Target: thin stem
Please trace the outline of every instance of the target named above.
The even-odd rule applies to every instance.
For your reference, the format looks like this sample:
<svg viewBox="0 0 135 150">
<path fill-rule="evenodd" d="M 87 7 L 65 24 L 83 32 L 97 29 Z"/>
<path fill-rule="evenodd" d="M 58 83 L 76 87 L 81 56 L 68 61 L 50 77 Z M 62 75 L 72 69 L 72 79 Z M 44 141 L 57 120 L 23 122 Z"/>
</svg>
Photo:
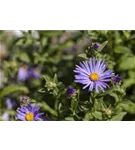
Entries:
<svg viewBox="0 0 135 150">
<path fill-rule="evenodd" d="M 93 92 L 91 92 L 91 99 L 93 106 L 93 111 L 97 110 L 96 109 L 96 104 L 97 102 L 95 97 L 95 93 Z"/>
</svg>

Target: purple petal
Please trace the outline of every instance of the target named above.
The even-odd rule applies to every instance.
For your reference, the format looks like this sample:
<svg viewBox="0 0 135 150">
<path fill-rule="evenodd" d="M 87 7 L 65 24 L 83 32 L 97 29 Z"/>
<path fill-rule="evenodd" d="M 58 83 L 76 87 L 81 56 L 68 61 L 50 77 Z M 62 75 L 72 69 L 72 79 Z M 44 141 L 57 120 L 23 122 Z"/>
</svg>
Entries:
<svg viewBox="0 0 135 150">
<path fill-rule="evenodd" d="M 24 121 L 26 121 L 25 118 L 26 117 L 19 114 L 17 114 L 16 118 L 17 116 L 17 119 Z"/>
<path fill-rule="evenodd" d="M 44 113 L 40 113 L 35 116 L 36 117 L 42 117 L 40 116 L 44 115 Z"/>
<path fill-rule="evenodd" d="M 73 81 L 79 83 L 84 84 L 88 84 L 89 82 L 89 80 L 85 79 L 87 80 L 80 80 L 82 79 L 78 80 L 80 79 Z"/>
<path fill-rule="evenodd" d="M 78 70 L 86 74 L 87 75 L 89 75 L 89 73 L 84 69 L 77 65 L 75 66 L 77 66 L 76 69 L 77 70 Z"/>
<path fill-rule="evenodd" d="M 92 82 L 89 87 L 89 91 L 92 91 L 95 85 L 95 84 L 96 83 Z"/>
<path fill-rule="evenodd" d="M 33 112 L 33 105 L 31 104 L 29 104 L 28 107 L 29 112 Z"/>
<path fill-rule="evenodd" d="M 87 84 L 82 88 L 85 89 L 91 84 L 89 83 Z"/>
<path fill-rule="evenodd" d="M 95 69 L 96 67 L 95 71 L 97 72 L 99 70 L 101 62 L 101 60 L 99 59 L 96 64 L 96 65 Z"/>
<path fill-rule="evenodd" d="M 35 116 L 34 121 L 42 121 L 44 120 L 38 117 L 36 117 Z"/>
<path fill-rule="evenodd" d="M 85 80 L 89 79 L 88 75 L 87 77 L 80 75 L 75 75 L 75 79 L 80 80 Z"/>
<path fill-rule="evenodd" d="M 22 105 L 19 111 L 21 111 L 23 113 L 28 113 L 29 112 L 27 108 L 23 106 Z"/>
<path fill-rule="evenodd" d="M 16 112 L 21 115 L 23 116 L 27 113 L 24 113 L 19 110 L 16 111 Z"/>
<path fill-rule="evenodd" d="M 98 94 L 99 91 L 98 84 L 95 84 L 95 89 Z"/>
<path fill-rule="evenodd" d="M 38 111 L 40 108 L 40 106 L 34 106 L 33 108 L 33 112 L 38 112 Z"/>
</svg>

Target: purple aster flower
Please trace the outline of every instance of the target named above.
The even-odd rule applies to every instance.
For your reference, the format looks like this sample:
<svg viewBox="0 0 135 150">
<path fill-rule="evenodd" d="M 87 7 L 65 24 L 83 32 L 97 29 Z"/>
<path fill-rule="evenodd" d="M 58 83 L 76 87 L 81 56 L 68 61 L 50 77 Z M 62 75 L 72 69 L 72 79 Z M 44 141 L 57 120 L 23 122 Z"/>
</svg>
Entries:
<svg viewBox="0 0 135 150">
<path fill-rule="evenodd" d="M 72 86 L 69 86 L 67 89 L 67 94 L 70 96 L 74 95 L 76 91 Z"/>
<path fill-rule="evenodd" d="M 4 112 L 2 116 L 2 117 L 4 120 L 5 121 L 9 121 L 9 114 L 6 112 Z"/>
<path fill-rule="evenodd" d="M 105 90 L 108 86 L 109 87 L 107 83 L 108 82 L 110 82 L 112 77 L 115 74 L 110 70 L 106 70 L 107 66 L 107 64 L 103 63 L 106 61 L 104 60 L 99 60 L 101 59 L 96 60 L 95 58 L 91 58 L 87 61 L 80 62 L 80 65 L 76 65 L 76 67 L 74 71 L 74 72 L 78 74 L 76 75 L 75 76 L 75 82 L 80 83 L 84 85 L 86 85 L 82 88 L 84 89 L 88 87 L 90 88 L 87 90 L 92 91 L 94 89 L 95 89 L 97 93 L 98 92 L 100 88 L 104 93 L 104 88 Z"/>
<path fill-rule="evenodd" d="M 18 73 L 18 78 L 17 76 L 18 81 L 26 81 L 27 80 L 29 76 L 28 70 L 28 66 L 29 65 L 25 64 L 23 66 L 19 68 Z"/>
<path fill-rule="evenodd" d="M 16 102 L 12 100 L 9 98 L 8 99 L 7 97 L 6 102 L 7 109 L 11 109 L 16 106 Z"/>
<path fill-rule="evenodd" d="M 34 77 L 36 79 L 40 78 L 40 74 L 41 70 L 39 67 L 34 67 L 36 68 L 31 68 L 29 71 L 29 76 Z"/>
<path fill-rule="evenodd" d="M 100 47 L 100 43 L 96 42 L 93 46 L 96 50 L 97 49 Z"/>
<path fill-rule="evenodd" d="M 17 111 L 17 115 L 16 116 L 18 120 L 25 121 L 41 121 L 44 119 L 41 119 L 41 116 L 45 113 L 38 113 L 38 112 L 40 108 L 40 106 L 36 106 L 36 105 L 29 104 L 28 107 L 22 106 L 21 104 L 21 106 Z"/>
<path fill-rule="evenodd" d="M 117 75 L 113 78 L 113 82 L 115 83 L 119 83 L 122 79 L 122 77 Z"/>
</svg>

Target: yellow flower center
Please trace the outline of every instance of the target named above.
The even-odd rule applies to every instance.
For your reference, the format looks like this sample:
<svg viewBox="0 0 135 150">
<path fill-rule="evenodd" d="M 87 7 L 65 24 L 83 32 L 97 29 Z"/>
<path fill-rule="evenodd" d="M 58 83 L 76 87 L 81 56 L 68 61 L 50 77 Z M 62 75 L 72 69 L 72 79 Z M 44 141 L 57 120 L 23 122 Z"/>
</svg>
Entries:
<svg viewBox="0 0 135 150">
<path fill-rule="evenodd" d="M 30 112 L 26 114 L 25 117 L 26 121 L 32 121 L 34 118 L 34 114 Z"/>
<path fill-rule="evenodd" d="M 96 81 L 99 79 L 99 75 L 96 73 L 91 73 L 89 77 L 91 79 L 89 80 Z"/>
</svg>

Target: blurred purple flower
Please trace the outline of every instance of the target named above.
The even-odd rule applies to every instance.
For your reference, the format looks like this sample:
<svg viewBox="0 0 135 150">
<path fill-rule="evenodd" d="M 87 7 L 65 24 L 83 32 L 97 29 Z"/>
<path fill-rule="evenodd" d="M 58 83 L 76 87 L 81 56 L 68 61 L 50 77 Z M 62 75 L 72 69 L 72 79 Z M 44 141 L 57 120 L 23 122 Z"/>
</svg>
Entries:
<svg viewBox="0 0 135 150">
<path fill-rule="evenodd" d="M 67 89 L 67 94 L 70 96 L 74 95 L 76 91 L 72 86 L 69 86 Z"/>
<path fill-rule="evenodd" d="M 19 68 L 18 73 L 18 75 L 17 80 L 20 81 L 26 81 L 27 80 L 29 76 L 28 70 L 28 66 L 29 65 L 25 64 L 23 66 Z"/>
<path fill-rule="evenodd" d="M 6 108 L 10 110 L 14 108 L 13 107 L 17 106 L 16 105 L 16 102 L 13 100 L 9 98 L 7 98 L 6 101 Z M 2 116 L 2 117 L 5 121 L 9 121 L 9 116 L 8 112 L 5 111 Z"/>
<path fill-rule="evenodd" d="M 28 107 L 22 106 L 21 104 L 21 109 L 20 107 L 17 111 L 17 115 L 16 116 L 18 120 L 25 121 L 43 121 L 43 119 L 41 119 L 41 116 L 45 113 L 38 113 L 38 111 L 40 108 L 40 106 L 37 106 L 30 104 L 29 103 Z"/>
<path fill-rule="evenodd" d="M 7 98 L 6 101 L 6 105 L 7 109 L 11 109 L 16 106 L 16 102 L 15 101 L 10 99 L 11 98 Z"/>
<path fill-rule="evenodd" d="M 96 50 L 97 49 L 100 47 L 100 43 L 96 42 L 93 46 Z"/>
<path fill-rule="evenodd" d="M 5 120 L 3 121 L 9 121 L 9 114 L 7 112 L 4 112 L 3 116 L 2 114 L 2 118 Z"/>
<path fill-rule="evenodd" d="M 113 78 L 113 82 L 115 83 L 119 83 L 122 79 L 122 77 L 117 75 Z"/>
<path fill-rule="evenodd" d="M 29 71 L 29 76 L 35 78 L 36 79 L 40 78 L 41 69 L 38 67 L 34 67 L 33 69 L 32 67 Z"/>
</svg>

